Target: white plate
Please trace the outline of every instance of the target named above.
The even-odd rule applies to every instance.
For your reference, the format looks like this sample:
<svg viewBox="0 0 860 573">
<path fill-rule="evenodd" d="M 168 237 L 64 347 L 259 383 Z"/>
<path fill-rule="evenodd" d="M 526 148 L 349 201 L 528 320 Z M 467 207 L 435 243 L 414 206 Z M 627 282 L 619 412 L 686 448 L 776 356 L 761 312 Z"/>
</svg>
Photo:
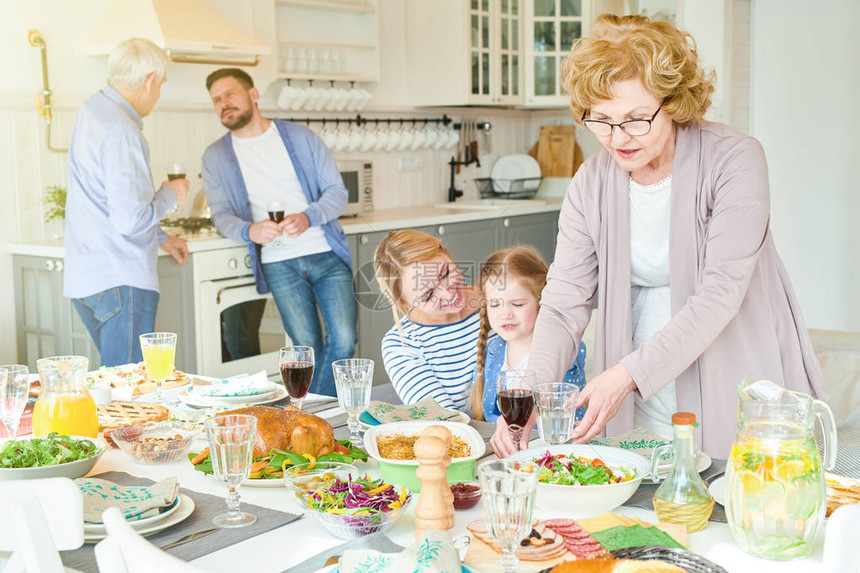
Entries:
<svg viewBox="0 0 860 573">
<path fill-rule="evenodd" d="M 275 479 L 246 479 L 242 481 L 240 485 L 244 486 L 260 488 L 283 488 L 285 487 L 283 478 L 277 478 Z"/>
<path fill-rule="evenodd" d="M 726 503 L 726 494 L 725 489 L 726 485 L 725 476 L 721 476 L 711 482 L 709 486 L 709 490 L 715 501 L 725 507 Z"/>
<path fill-rule="evenodd" d="M 447 421 L 468 424 L 472 419 L 464 412 L 458 411 L 459 417 Z M 359 419 L 361 426 L 364 430 L 366 430 L 377 426 L 375 425 L 368 424 L 364 422 Z M 377 424 L 378 425 L 382 424 Z"/>
<path fill-rule="evenodd" d="M 695 457 L 696 471 L 700 473 L 710 467 L 712 460 L 707 454 L 702 451 L 697 451 Z M 657 470 L 657 477 L 661 480 L 667 476 L 672 466 L 671 462 L 659 464 Z"/>
<path fill-rule="evenodd" d="M 273 403 L 288 397 L 285 388 L 279 386 L 272 392 L 264 394 L 252 396 L 234 397 L 206 397 L 190 394 L 187 389 L 182 391 L 178 396 L 178 400 L 188 405 L 198 407 L 226 406 L 241 405 L 247 404 L 252 405 L 259 405 Z"/>
<path fill-rule="evenodd" d="M 22 468 L 0 468 L 0 480 L 38 479 L 56 477 L 66 477 L 72 479 L 76 479 L 84 476 L 90 472 L 107 447 L 106 443 L 103 439 L 84 436 L 69 436 L 75 439 L 84 439 L 92 441 L 98 449 L 98 453 L 88 458 L 56 465 Z M 39 438 L 44 438 L 44 436 L 39 437 L 30 435 L 15 438 L 17 442 Z M 0 449 L 9 439 L 4 437 L 0 442 Z"/>
<path fill-rule="evenodd" d="M 150 527 L 160 520 L 166 518 L 178 510 L 180 505 L 180 499 L 178 495 L 174 503 L 164 511 L 156 515 L 140 519 L 126 519 L 127 523 L 134 529 L 138 530 Z M 98 523 L 88 523 L 84 522 L 84 530 L 85 534 L 105 534 L 105 528 L 104 524 Z M 142 485 L 133 489 L 143 489 Z M 127 489 L 132 489 L 132 487 L 127 486 Z"/>
<path fill-rule="evenodd" d="M 531 156 L 524 154 L 515 154 L 501 157 L 494 165 L 491 172 L 491 176 L 493 180 L 499 180 L 508 181 L 518 179 L 533 178 L 537 178 L 541 177 L 540 164 Z"/>
<path fill-rule="evenodd" d="M 169 516 L 162 520 L 156 522 L 147 527 L 136 529 L 137 533 L 144 535 L 154 534 L 168 528 L 181 522 L 190 516 L 194 510 L 195 504 L 191 498 L 184 494 L 180 493 L 179 498 L 178 509 Z M 106 537 L 106 533 L 85 533 L 84 538 L 85 543 L 96 543 Z"/>
</svg>

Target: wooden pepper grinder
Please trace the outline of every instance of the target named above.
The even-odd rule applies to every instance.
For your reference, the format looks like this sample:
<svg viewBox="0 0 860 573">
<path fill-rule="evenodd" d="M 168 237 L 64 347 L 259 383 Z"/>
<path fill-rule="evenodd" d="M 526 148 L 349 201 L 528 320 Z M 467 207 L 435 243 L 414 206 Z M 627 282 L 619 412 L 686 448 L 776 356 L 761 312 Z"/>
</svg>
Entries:
<svg viewBox="0 0 860 573">
<path fill-rule="evenodd" d="M 421 538 L 428 529 L 448 530 L 454 526 L 454 516 L 453 495 L 447 482 L 447 469 L 451 462 L 448 449 L 452 441 L 452 434 L 446 427 L 437 425 L 427 427 L 416 442 L 414 448 L 415 456 L 419 463 L 415 474 L 421 484 L 421 490 L 415 510 L 415 531 L 416 539 Z"/>
</svg>

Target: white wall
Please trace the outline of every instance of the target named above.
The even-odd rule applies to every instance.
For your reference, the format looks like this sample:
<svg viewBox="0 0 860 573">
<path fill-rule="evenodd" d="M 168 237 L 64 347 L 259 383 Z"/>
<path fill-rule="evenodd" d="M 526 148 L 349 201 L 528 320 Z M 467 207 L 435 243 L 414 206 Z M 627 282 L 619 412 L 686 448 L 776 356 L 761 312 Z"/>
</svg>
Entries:
<svg viewBox="0 0 860 573">
<path fill-rule="evenodd" d="M 860 111 L 856 100 L 860 91 L 860 37 L 856 31 L 860 22 L 860 2 L 853 0 L 752 0 L 751 131 L 763 144 L 769 162 L 772 204 L 771 227 L 779 250 L 797 290 L 806 320 L 810 327 L 860 331 L 860 226 L 856 223 L 860 212 L 860 178 L 856 172 Z"/>
</svg>

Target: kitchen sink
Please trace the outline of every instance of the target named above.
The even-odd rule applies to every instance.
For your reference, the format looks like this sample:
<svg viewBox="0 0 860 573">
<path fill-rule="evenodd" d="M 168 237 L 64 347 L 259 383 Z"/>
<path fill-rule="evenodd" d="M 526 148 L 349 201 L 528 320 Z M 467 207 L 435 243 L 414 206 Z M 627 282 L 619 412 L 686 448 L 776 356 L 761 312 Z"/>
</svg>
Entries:
<svg viewBox="0 0 860 573">
<path fill-rule="evenodd" d="M 546 204 L 545 201 L 537 199 L 510 199 L 489 198 L 482 199 L 435 204 L 434 206 L 440 208 L 470 210 L 503 209 L 510 207 L 526 207 L 537 206 Z"/>
</svg>

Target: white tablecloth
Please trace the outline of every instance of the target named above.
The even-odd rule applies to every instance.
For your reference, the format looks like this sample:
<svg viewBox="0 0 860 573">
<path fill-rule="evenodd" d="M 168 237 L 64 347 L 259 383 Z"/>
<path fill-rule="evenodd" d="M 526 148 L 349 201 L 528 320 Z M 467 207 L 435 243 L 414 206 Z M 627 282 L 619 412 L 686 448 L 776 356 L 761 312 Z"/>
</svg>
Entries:
<svg viewBox="0 0 860 573">
<path fill-rule="evenodd" d="M 344 541 L 331 536 L 309 516 L 280 528 L 225 548 L 194 561 L 195 565 L 213 572 L 234 573 L 238 571 L 252 571 L 256 573 L 278 573 Z M 734 541 L 727 524 L 710 522 L 704 531 L 691 534 L 689 538 L 689 549 L 721 565 L 730 572 L 781 573 L 807 573 L 825 570 L 822 564 L 823 530 L 819 533 L 812 557 L 796 561 L 771 561 L 755 558 L 743 552 Z M 214 478 L 197 471 L 184 459 L 170 464 L 154 466 L 137 464 L 121 451 L 112 449 L 105 453 L 94 468 L 94 473 L 115 470 L 156 480 L 173 475 L 179 476 L 182 487 L 215 495 L 225 495 L 226 486 Z M 282 488 L 242 487 L 240 491 L 243 501 L 286 511 L 297 512 Z M 414 540 L 414 514 L 410 508 L 388 532 L 390 539 L 404 547 Z M 455 536 L 465 532 L 467 523 L 484 515 L 480 504 L 473 509 L 455 512 L 455 528 L 451 533 Z M 656 513 L 636 508 L 620 507 L 615 512 L 657 523 Z M 343 411 L 336 407 L 317 414 L 327 419 L 343 418 Z M 360 469 L 366 469 L 370 475 L 378 475 L 377 465 L 372 461 L 365 466 L 359 463 Z M 544 514 L 538 511 L 535 516 L 541 518 L 562 517 L 555 514 Z M 310 397 L 304 404 L 311 408 L 315 399 Z"/>
</svg>

